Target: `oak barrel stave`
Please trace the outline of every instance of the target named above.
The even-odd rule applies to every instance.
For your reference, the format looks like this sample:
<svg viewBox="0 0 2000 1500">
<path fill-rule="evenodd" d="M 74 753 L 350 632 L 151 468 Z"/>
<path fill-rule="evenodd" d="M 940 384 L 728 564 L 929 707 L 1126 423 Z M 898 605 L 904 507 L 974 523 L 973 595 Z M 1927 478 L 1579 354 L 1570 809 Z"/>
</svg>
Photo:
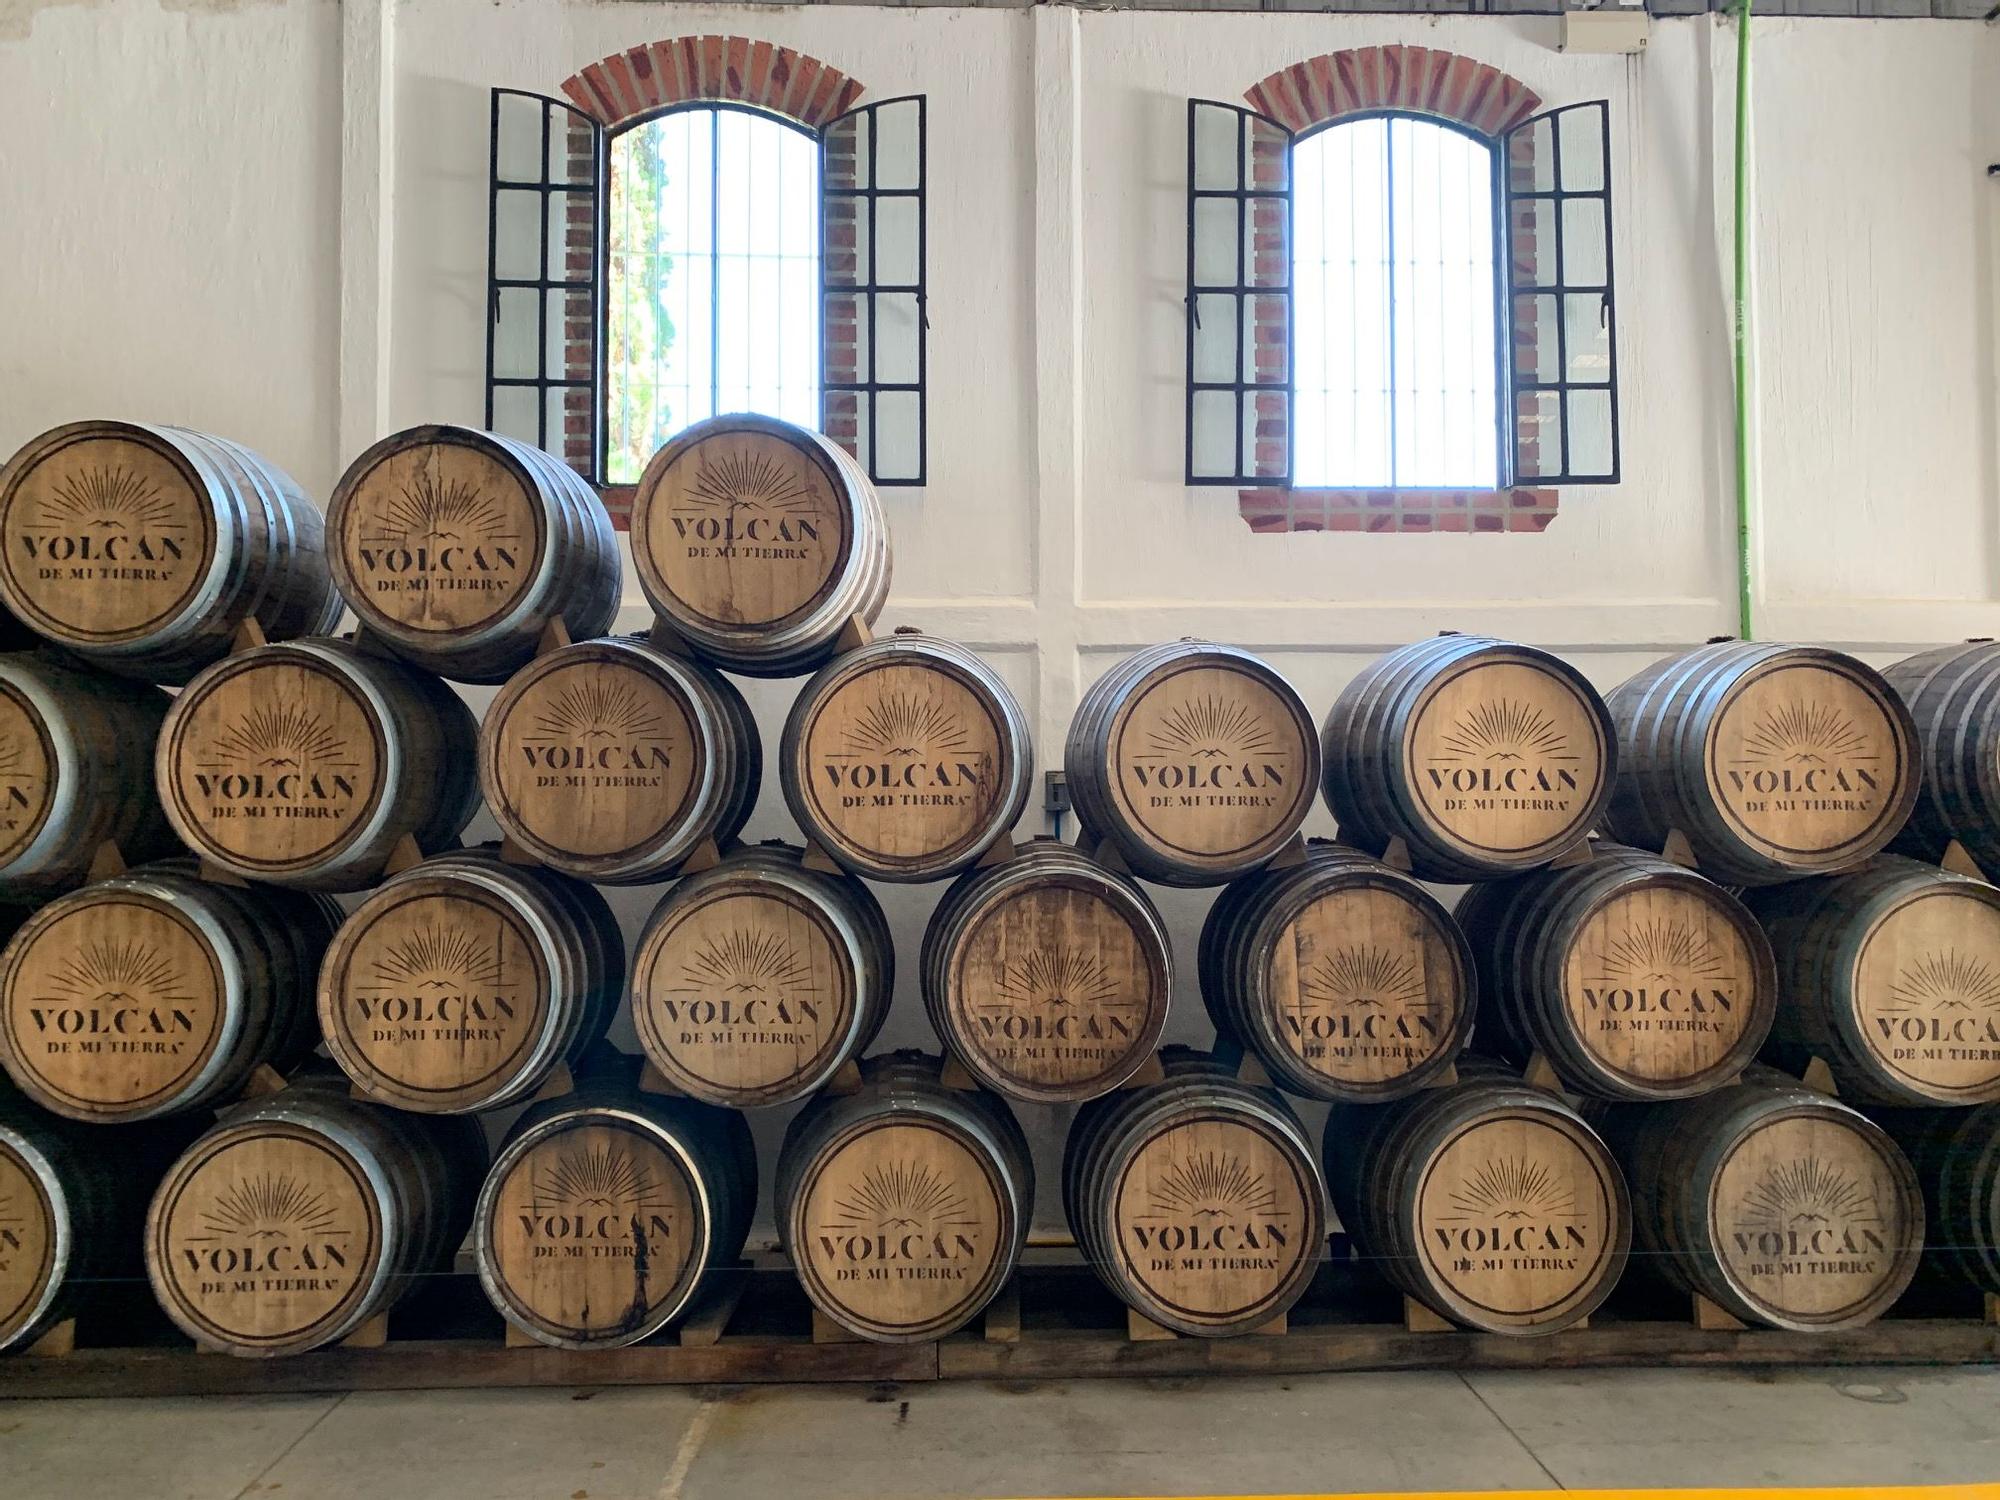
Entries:
<svg viewBox="0 0 2000 1500">
<path fill-rule="evenodd" d="M 1471 1031 L 1479 989 L 1472 954 L 1451 914 L 1417 882 L 1360 852 L 1323 840 L 1310 840 L 1303 865 L 1257 870 L 1221 890 L 1201 929 L 1198 959 L 1201 994 L 1219 1036 L 1249 1050 L 1281 1087 L 1310 1097 L 1365 1102 L 1390 1099 L 1426 1086 L 1450 1067 Z"/>
<path fill-rule="evenodd" d="M 1989 641 L 1942 647 L 1906 659 L 1883 669 L 1883 676 L 1909 709 L 1916 727 L 1921 765 L 1921 787 L 1907 823 L 1890 846 L 1896 852 L 1937 863 L 1955 838 L 1982 870 L 2000 870 L 2000 645 Z"/>
<path fill-rule="evenodd" d="M 2000 1295 L 2000 1103 L 1964 1108 L 1910 1109 L 1875 1107 L 1869 1115 L 1903 1150 L 1922 1189 L 1926 1228 L 1921 1274 L 1931 1280 Z"/>
<path fill-rule="evenodd" d="M 1171 1000 L 1171 944 L 1157 910 L 1136 883 L 1107 870 L 1068 845 L 1037 837 L 1010 860 L 962 874 L 944 893 L 926 929 L 920 960 L 921 987 L 929 1020 L 951 1054 L 982 1084 L 1009 1098 L 1044 1103 L 1078 1102 L 1118 1087 L 1154 1055 Z"/>
<path fill-rule="evenodd" d="M 991 1092 L 948 1089 L 939 1082 L 940 1058 L 901 1050 L 863 1061 L 861 1088 L 849 1094 L 820 1094 L 794 1117 L 777 1156 L 775 1199 L 780 1240 L 809 1298 L 825 1316 L 870 1342 L 909 1343 L 941 1338 L 976 1318 L 1012 1275 L 1026 1240 L 1034 1198 L 1034 1173 L 1026 1137 L 1006 1104 Z M 886 1278 L 869 1279 L 869 1269 L 888 1271 Z"/>
</svg>

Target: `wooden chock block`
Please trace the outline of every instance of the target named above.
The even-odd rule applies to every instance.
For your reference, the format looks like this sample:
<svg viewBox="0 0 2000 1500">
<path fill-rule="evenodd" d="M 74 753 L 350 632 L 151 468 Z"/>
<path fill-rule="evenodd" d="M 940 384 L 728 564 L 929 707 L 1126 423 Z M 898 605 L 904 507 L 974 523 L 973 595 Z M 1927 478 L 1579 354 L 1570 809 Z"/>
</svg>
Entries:
<svg viewBox="0 0 2000 1500">
<path fill-rule="evenodd" d="M 239 1096 L 243 1101 L 265 1097 L 283 1090 L 287 1085 L 287 1079 L 268 1063 L 260 1063 L 250 1074 Z"/>
<path fill-rule="evenodd" d="M 1447 1066 L 1424 1086 L 1428 1088 L 1442 1088 L 1454 1086 L 1460 1081 L 1458 1072 L 1454 1063 Z"/>
<path fill-rule="evenodd" d="M 1566 869 L 1590 862 L 1595 856 L 1594 847 L 1588 838 L 1579 841 L 1557 855 L 1550 862 L 1549 869 Z"/>
<path fill-rule="evenodd" d="M 859 1066 L 852 1058 L 842 1063 L 824 1086 L 822 1092 L 837 1095 L 851 1094 L 859 1090 L 863 1082 Z"/>
<path fill-rule="evenodd" d="M 1744 1330 L 1747 1325 L 1713 1301 L 1700 1293 L 1691 1293 L 1692 1318 L 1696 1328 L 1705 1331 L 1731 1331 Z"/>
<path fill-rule="evenodd" d="M 975 863 L 974 868 L 986 868 L 1006 863 L 1017 856 L 1018 850 L 1009 834 L 1003 833 L 981 856 Z"/>
<path fill-rule="evenodd" d="M 1823 1057 L 1815 1056 L 1810 1059 L 1801 1076 L 1801 1083 L 1810 1090 L 1838 1098 L 1839 1092 L 1837 1083 L 1830 1067 Z"/>
<path fill-rule="evenodd" d="M 1253 1330 L 1251 1337 L 1284 1337 L 1289 1331 L 1289 1312 L 1281 1312 L 1271 1320 Z"/>
<path fill-rule="evenodd" d="M 538 867 L 540 862 L 534 855 L 510 837 L 503 837 L 499 846 L 498 856 L 503 862 L 524 867 Z"/>
<path fill-rule="evenodd" d="M 1108 871 L 1129 876 L 1133 873 L 1129 864 L 1116 844 L 1108 839 L 1097 844 L 1091 854 L 1096 863 Z"/>
<path fill-rule="evenodd" d="M 1021 1335 L 1021 1307 L 1019 1278 L 1017 1274 L 1007 1280 L 984 1311 L 983 1322 L 983 1335 L 986 1342 L 1019 1343 Z"/>
<path fill-rule="evenodd" d="M 1989 1325 L 2000 1324 L 2000 1296 L 1992 1292 L 1985 1292 L 1983 1296 L 1983 1307 L 1982 1320 Z"/>
<path fill-rule="evenodd" d="M 228 654 L 232 655 L 262 647 L 270 643 L 260 622 L 252 615 L 245 618 L 236 628 L 232 635 Z"/>
<path fill-rule="evenodd" d="M 1406 1295 L 1403 1299 L 1403 1318 L 1406 1331 L 1413 1333 L 1442 1333 L 1456 1331 L 1454 1325 L 1427 1306 Z"/>
<path fill-rule="evenodd" d="M 686 1097 L 685 1092 L 667 1079 L 649 1057 L 643 1064 L 637 1084 L 639 1092 L 665 1097 Z"/>
<path fill-rule="evenodd" d="M 696 654 L 686 639 L 664 618 L 656 616 L 647 634 L 647 642 L 657 649 L 682 657 L 693 659 Z"/>
<path fill-rule="evenodd" d="M 844 874 L 843 868 L 815 841 L 808 839 L 802 864 L 805 868 L 831 874 Z"/>
<path fill-rule="evenodd" d="M 505 1323 L 504 1344 L 508 1349 L 546 1347 L 541 1341 L 509 1321 Z"/>
<path fill-rule="evenodd" d="M 1273 869 L 1293 868 L 1302 865 L 1306 862 L 1306 844 L 1302 835 L 1295 833 L 1270 860 L 1267 867 Z"/>
<path fill-rule="evenodd" d="M 718 1266 L 712 1273 L 716 1279 L 712 1295 L 705 1296 L 695 1311 L 681 1321 L 676 1331 L 677 1342 L 684 1347 L 712 1347 L 720 1342 L 741 1303 L 749 1283 L 748 1262 L 731 1266 Z"/>
<path fill-rule="evenodd" d="M 548 622 L 538 638 L 535 654 L 541 656 L 570 646 L 574 642 L 563 616 L 557 615 Z"/>
<path fill-rule="evenodd" d="M 1255 1087 L 1276 1087 L 1262 1063 L 1255 1054 L 1246 1050 L 1242 1055 L 1236 1067 L 1236 1080 Z"/>
<path fill-rule="evenodd" d="M 1400 836 L 1392 836 L 1379 856 L 1380 862 L 1404 873 L 1413 873 L 1413 865 L 1406 841 Z"/>
<path fill-rule="evenodd" d="M 1689 869 L 1699 869 L 1698 860 L 1685 833 L 1680 828 L 1670 828 L 1664 840 L 1660 852 L 1663 859 Z"/>
<path fill-rule="evenodd" d="M 388 1342 L 388 1316 L 386 1312 L 375 1314 L 358 1327 L 354 1332 L 340 1341 L 340 1347 L 360 1349 L 381 1348 Z"/>
<path fill-rule="evenodd" d="M 76 1320 L 72 1317 L 60 1320 L 45 1331 L 25 1352 L 28 1357 L 49 1358 L 66 1357 L 74 1352 L 76 1341 Z"/>
<path fill-rule="evenodd" d="M 384 866 L 383 876 L 392 876 L 423 862 L 425 855 L 412 834 L 405 832 L 393 845 Z"/>
<path fill-rule="evenodd" d="M 965 1067 L 956 1054 L 947 1052 L 939 1076 L 939 1085 L 950 1090 L 964 1092 L 978 1092 L 982 1086 Z"/>
<path fill-rule="evenodd" d="M 703 840 L 680 864 L 675 871 L 676 876 L 686 876 L 713 868 L 720 863 L 721 857 L 720 851 L 713 838 Z"/>
<path fill-rule="evenodd" d="M 1562 1082 L 1547 1059 L 1539 1050 L 1531 1055 L 1523 1074 L 1524 1080 L 1529 1086 L 1559 1095 L 1564 1092 Z"/>
<path fill-rule="evenodd" d="M 574 1093 L 576 1088 L 574 1077 L 567 1063 L 558 1063 L 549 1073 L 538 1090 L 531 1097 L 530 1102 L 538 1102 L 562 1097 Z"/>
<path fill-rule="evenodd" d="M 867 1342 L 857 1334 L 829 1317 L 815 1305 L 812 1309 L 812 1343 L 817 1344 L 854 1344 Z"/>
<path fill-rule="evenodd" d="M 1989 878 L 1973 859 L 1960 841 L 1954 838 L 1948 844 L 1939 862 L 1941 868 L 1948 872 L 1991 883 Z"/>
<path fill-rule="evenodd" d="M 127 873 L 129 868 L 116 841 L 107 840 L 99 844 L 93 856 L 86 874 L 86 881 L 92 883 L 121 876 Z"/>
<path fill-rule="evenodd" d="M 858 615 L 850 615 L 837 637 L 836 654 L 845 654 L 868 644 L 874 639 L 870 624 Z"/>
<path fill-rule="evenodd" d="M 1181 1338 L 1180 1334 L 1157 1323 L 1135 1310 L 1127 1307 L 1127 1340 L 1134 1342 L 1149 1342 L 1175 1340 Z"/>
<path fill-rule="evenodd" d="M 235 873 L 214 864 L 205 858 L 197 861 L 197 877 L 208 883 L 243 889 L 248 888 L 249 882 Z"/>
<path fill-rule="evenodd" d="M 1145 1087 L 1166 1081 L 1164 1068 L 1158 1053 L 1154 1051 L 1134 1072 L 1118 1086 L 1121 1090 Z"/>
</svg>

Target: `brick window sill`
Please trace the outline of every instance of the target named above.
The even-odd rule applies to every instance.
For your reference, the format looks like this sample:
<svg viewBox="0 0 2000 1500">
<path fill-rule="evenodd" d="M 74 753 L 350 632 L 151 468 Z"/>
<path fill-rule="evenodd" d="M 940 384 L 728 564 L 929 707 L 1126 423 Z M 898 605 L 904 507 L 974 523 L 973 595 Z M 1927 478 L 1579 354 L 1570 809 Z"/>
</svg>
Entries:
<svg viewBox="0 0 2000 1500">
<path fill-rule="evenodd" d="M 1467 533 L 1528 533 L 1544 531 L 1557 514 L 1558 492 L 1552 489 L 1511 488 L 1496 490 L 1444 489 L 1369 490 L 1267 487 L 1239 491 L 1239 513 L 1254 532 Z"/>
</svg>

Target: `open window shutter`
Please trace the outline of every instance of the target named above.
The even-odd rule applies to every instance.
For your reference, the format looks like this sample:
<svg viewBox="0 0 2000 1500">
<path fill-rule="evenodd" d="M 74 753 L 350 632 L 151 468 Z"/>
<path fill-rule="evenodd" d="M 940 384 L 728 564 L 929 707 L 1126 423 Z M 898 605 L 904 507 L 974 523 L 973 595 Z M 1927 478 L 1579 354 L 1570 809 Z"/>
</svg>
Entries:
<svg viewBox="0 0 2000 1500">
<path fill-rule="evenodd" d="M 1192 485 L 1282 485 L 1289 482 L 1291 417 L 1291 133 L 1273 120 L 1237 106 L 1190 99 L 1188 144 L 1187 413 L 1186 481 Z"/>
<path fill-rule="evenodd" d="M 598 248 L 604 161 L 604 131 L 599 123 L 559 100 L 521 91 L 494 89 L 491 104 L 489 267 L 486 427 L 556 454 L 589 479 L 597 479 L 600 302 Z"/>
<path fill-rule="evenodd" d="M 836 118 L 821 133 L 822 431 L 853 453 L 878 485 L 923 485 L 926 481 L 927 304 L 926 299 L 926 102 L 924 96 L 906 96 L 863 106 Z"/>
<path fill-rule="evenodd" d="M 1514 482 L 1571 485 L 1617 483 L 1620 472 L 1615 351 L 1608 106 L 1603 100 L 1562 107 L 1529 119 L 1505 134 L 1502 167 L 1506 210 L 1513 429 L 1512 458 Z"/>
</svg>

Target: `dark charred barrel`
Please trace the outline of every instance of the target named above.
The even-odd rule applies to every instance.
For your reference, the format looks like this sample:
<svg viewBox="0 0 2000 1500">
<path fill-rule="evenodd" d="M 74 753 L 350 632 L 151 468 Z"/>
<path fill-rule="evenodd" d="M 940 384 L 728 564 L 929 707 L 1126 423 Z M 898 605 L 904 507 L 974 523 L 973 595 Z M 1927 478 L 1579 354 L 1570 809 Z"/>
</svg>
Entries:
<svg viewBox="0 0 2000 1500">
<path fill-rule="evenodd" d="M 1448 634 L 1397 649 L 1369 663 L 1342 691 L 1322 726 L 1323 790 L 1344 842 L 1379 851 L 1400 837 L 1419 878 L 1453 883 L 1513 875 L 1543 865 L 1577 844 L 1594 827 L 1609 792 L 1619 751 L 1603 701 L 1580 672 L 1546 651 L 1484 636 Z"/>
<path fill-rule="evenodd" d="M 1882 856 L 1863 870 L 1749 891 L 1744 899 L 1764 926 L 1776 957 L 1781 999 L 1766 1056 L 1795 1077 L 1817 1056 L 1827 1063 L 1843 1097 L 1857 1102 L 1907 1106 L 1983 1104 L 2000 1100 L 2000 890 L 1898 856 Z"/>
<path fill-rule="evenodd" d="M 1168 934 L 1155 907 L 1136 883 L 1106 869 L 1068 845 L 1038 837 L 1010 860 L 961 875 L 940 901 L 926 930 L 920 965 L 923 996 L 931 1023 L 954 1057 L 981 1083 L 1010 1098 L 1043 1103 L 1076 1102 L 1115 1089 L 1155 1055 L 1171 997 L 1172 959 Z"/>
<path fill-rule="evenodd" d="M 464 1113 L 522 1102 L 541 1087 L 558 1064 L 573 1063 L 603 1037 L 625 987 L 624 943 L 606 900 L 595 888 L 553 871 L 505 863 L 488 849 L 438 855 L 393 876 L 352 911 L 331 942 L 317 982 L 317 1013 L 331 1056 L 369 1099 L 401 1109 L 430 1113 Z"/>
<path fill-rule="evenodd" d="M 317 1044 L 311 1000 L 320 959 L 341 914 L 328 898 L 266 886 L 227 886 L 195 879 L 191 862 L 182 858 L 93 883 L 38 910 L 0 951 L 0 1062 L 19 1088 L 43 1108 L 92 1125 L 151 1120 L 234 1098 L 261 1064 L 289 1070 Z"/>
<path fill-rule="evenodd" d="M 888 1344 L 942 1338 L 975 1318 L 1011 1276 L 1025 1242 L 1034 1200 L 1034 1174 L 1026 1138 L 1006 1104 L 991 1092 L 950 1090 L 939 1084 L 940 1058 L 906 1050 L 869 1059 L 861 1065 L 862 1087 L 852 1094 L 820 1094 L 798 1113 L 784 1137 L 776 1168 L 776 1206 L 780 1239 L 809 1298 L 824 1315 L 865 1339 Z"/>
<path fill-rule="evenodd" d="M 1605 829 L 1620 842 L 1658 851 L 1675 828 L 1684 834 L 1703 872 L 1726 884 L 1759 885 L 1852 868 L 1883 849 L 1902 827 L 1918 797 L 1918 745 L 1912 715 L 1882 676 L 1852 657 L 1819 648 L 1728 641 L 1715 643 L 1651 666 L 1607 695 L 1620 746 L 1617 784 L 1605 813 Z"/>
<path fill-rule="evenodd" d="M 1550 1334 L 1584 1319 L 1610 1293 L 1623 1271 L 1631 1241 L 1631 1208 L 1625 1184 L 1605 1145 L 1576 1112 L 1556 1096 L 1498 1076 L 1490 1064 L 1468 1065 L 1468 1082 L 1422 1092 L 1380 1107 L 1335 1104 L 1328 1117 L 1324 1144 L 1326 1172 L 1335 1209 L 1366 1263 L 1406 1294 L 1449 1320 L 1486 1332 L 1516 1335 Z"/>
<path fill-rule="evenodd" d="M 786 721 L 778 764 L 783 795 L 795 820 L 812 840 L 850 872 L 886 882 L 942 880 L 972 865 L 1019 821 L 1032 786 L 1034 756 L 1030 728 L 1015 696 L 984 661 L 962 646 L 906 628 L 840 656 L 820 669 L 802 689 Z"/>
<path fill-rule="evenodd" d="M 1199 957 L 1201 993 L 1218 1035 L 1252 1052 L 1280 1087 L 1315 1098 L 1378 1103 L 1427 1086 L 1451 1066 L 1471 1030 L 1478 991 L 1472 954 L 1450 913 L 1416 881 L 1353 849 L 1313 839 L 1303 864 L 1269 868 L 1241 877 L 1220 892 L 1201 930 Z"/>
<path fill-rule="evenodd" d="M 1162 1053 L 1165 1080 L 1096 1099 L 1079 1110 L 1065 1145 L 1062 1198 L 1071 1229 L 1090 1266 L 1116 1296 L 1147 1319 L 1185 1335 L 1221 1337 L 1253 1333 L 1282 1315 L 1304 1294 L 1324 1251 L 1327 1231 L 1324 1183 L 1304 1126 L 1276 1090 L 1248 1085 L 1207 1054 L 1172 1046 Z"/>
<path fill-rule="evenodd" d="M 1171 886 L 1220 885 L 1266 863 L 1294 836 L 1310 808 L 1319 773 L 1319 749 L 1309 714 L 1294 688 L 1268 664 L 1239 648 L 1192 640 L 1146 648 L 1112 667 L 1085 692 L 1070 726 L 1065 749 L 1066 778 L 1085 837 L 1109 848 L 1138 876 Z"/>
<path fill-rule="evenodd" d="M 87 421 L 60 426 L 28 442 L 0 472 L 0 600 L 38 634 L 106 671 L 154 682 L 181 683 L 228 651 L 237 627 L 254 618 L 272 641 L 329 632 L 344 609 L 328 574 L 320 512 L 294 481 L 266 459 L 235 442 L 182 428 L 115 421 Z"/>
<path fill-rule="evenodd" d="M 761 779 L 762 755 L 757 726 L 739 690 L 719 673 L 635 637 L 581 642 L 538 657 L 512 678 L 489 707 L 480 728 L 479 776 L 487 805 L 505 834 L 550 868 L 602 885 L 662 880 L 707 840 L 727 847 L 750 815 Z"/>
<path fill-rule="evenodd" d="M 160 1185 L 148 1213 L 144 1241 L 148 1275 L 161 1306 L 182 1331 L 204 1347 L 239 1356 L 268 1357 L 300 1353 L 346 1338 L 377 1313 L 387 1313 L 420 1276 L 447 1268 L 469 1224 L 487 1158 L 483 1130 L 472 1116 L 417 1116 L 350 1098 L 345 1077 L 329 1069 L 295 1081 L 286 1089 L 229 1111 L 182 1155 Z"/>
<path fill-rule="evenodd" d="M 889 591 L 890 559 L 886 519 L 872 484 L 850 456 L 821 435 L 763 415 L 730 414 L 695 423 L 658 451 L 647 465 L 634 494 L 631 530 L 634 563 L 643 591 L 660 618 L 702 658 L 723 669 L 755 676 L 794 676 L 811 671 L 833 655 L 850 617 L 873 623 Z"/>
<path fill-rule="evenodd" d="M 1877 1108 L 1870 1113 L 1906 1155 L 1922 1191 L 1926 1228 L 1923 1267 L 1927 1278 L 2000 1294 L 2000 1103 L 1969 1108 L 1929 1109 Z"/>
<path fill-rule="evenodd" d="M 203 859 L 243 878 L 326 892 L 360 890 L 378 879 L 397 842 L 407 834 L 427 851 L 455 841 L 479 805 L 476 722 L 459 696 L 435 678 L 337 640 L 310 639 L 246 650 L 205 669 L 176 699 L 159 734 L 155 776 L 167 818 L 184 843 Z"/>
<path fill-rule="evenodd" d="M 140 1250 L 147 1204 L 163 1173 L 201 1127 L 184 1120 L 137 1126 L 88 1127 L 42 1112 L 0 1083 L 0 1352 L 27 1348 L 60 1321 L 81 1312 L 107 1281 L 139 1277 L 142 1273 Z"/>
<path fill-rule="evenodd" d="M 610 520 L 594 488 L 571 468 L 538 448 L 493 433 L 460 426 L 426 425 L 395 433 L 372 446 L 350 465 L 333 492 L 327 518 L 329 562 L 339 590 L 370 633 L 412 665 L 458 681 L 500 683 L 530 660 L 545 629 L 559 620 L 575 640 L 602 635 L 613 620 L 621 592 L 619 552 Z"/>
<path fill-rule="evenodd" d="M 714 866 L 677 882 L 654 909 L 639 938 L 632 968 L 632 1015 L 639 1043 L 664 1078 L 681 1091 L 711 1104 L 748 1109 L 790 1102 L 811 1095 L 872 1042 L 887 1013 L 894 982 L 894 948 L 878 901 L 859 879 L 805 868 L 797 847 L 768 843 L 734 851 Z"/>
<path fill-rule="evenodd" d="M 482 1286 L 507 1321 L 543 1343 L 576 1350 L 633 1344 L 671 1323 L 694 1304 L 711 1270 L 739 1259 L 755 1211 L 759 1175 L 750 1131 L 741 1113 L 637 1091 L 638 1059 L 618 1058 L 567 1096 L 532 1105 L 509 1132 L 484 1183 L 474 1220 L 473 1246 Z"/>
<path fill-rule="evenodd" d="M 159 689 L 72 668 L 40 652 L 0 656 L 0 873 L 0 903 L 33 902 L 82 884 L 101 844 L 116 841 L 126 859 L 137 863 L 178 850 L 150 782 L 154 747 L 170 701 Z"/>
<path fill-rule="evenodd" d="M 1479 961 L 1483 1024 L 1477 1044 L 1523 1067 L 1539 1051 L 1572 1093 L 1626 1100 L 1688 1097 L 1735 1080 L 1755 1058 L 1771 1030 L 1781 994 L 1768 941 L 1756 920 L 1736 897 L 1693 871 L 1641 852 L 1606 845 L 1588 862 L 1475 887 L 1460 900 L 1457 917 Z"/>
<path fill-rule="evenodd" d="M 1956 838 L 1982 870 L 2000 870 L 2000 644 L 1984 641 L 1934 649 L 1887 667 L 1881 674 L 1909 710 L 1916 728 L 1921 787 L 1907 822 L 1890 847 L 1897 852 L 1936 863 Z"/>
<path fill-rule="evenodd" d="M 1909 1163 L 1890 1137 L 1859 1113 L 1831 1098 L 1796 1086 L 1749 1081 L 1688 1101 L 1602 1107 L 1592 1113 L 1627 1176 L 1633 1200 L 1635 1249 L 1646 1265 L 1681 1290 L 1700 1294 L 1743 1321 L 1804 1333 L 1855 1327 L 1879 1317 L 1902 1295 L 1915 1273 L 1925 1236 L 1924 1201 Z"/>
</svg>

